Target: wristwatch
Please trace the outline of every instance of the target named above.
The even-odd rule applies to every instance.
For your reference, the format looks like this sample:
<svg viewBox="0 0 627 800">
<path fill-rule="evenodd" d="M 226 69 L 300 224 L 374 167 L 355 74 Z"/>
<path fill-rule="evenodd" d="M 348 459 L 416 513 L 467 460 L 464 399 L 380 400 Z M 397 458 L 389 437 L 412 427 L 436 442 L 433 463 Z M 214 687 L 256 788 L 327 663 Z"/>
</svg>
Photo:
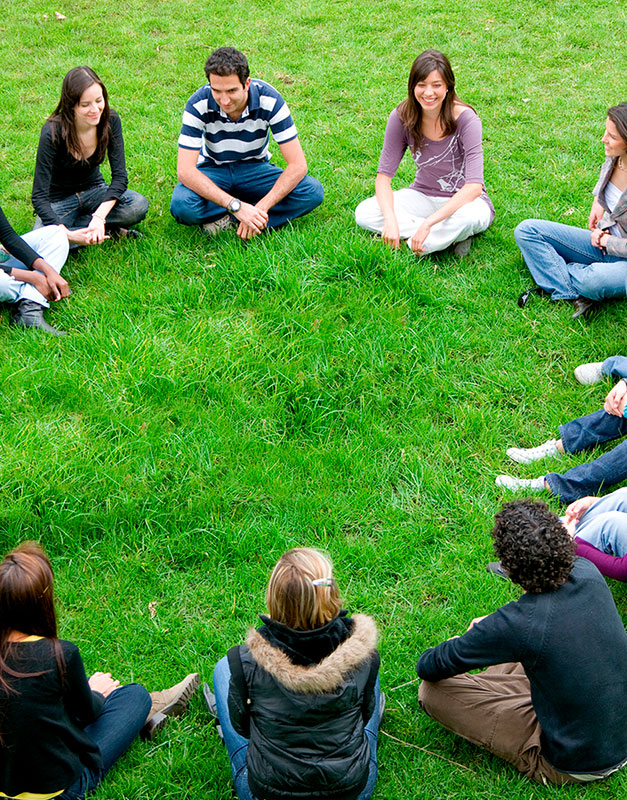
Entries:
<svg viewBox="0 0 627 800">
<path fill-rule="evenodd" d="M 241 200 L 234 198 L 232 198 L 227 207 L 228 211 L 234 214 L 240 210 L 241 204 Z"/>
</svg>

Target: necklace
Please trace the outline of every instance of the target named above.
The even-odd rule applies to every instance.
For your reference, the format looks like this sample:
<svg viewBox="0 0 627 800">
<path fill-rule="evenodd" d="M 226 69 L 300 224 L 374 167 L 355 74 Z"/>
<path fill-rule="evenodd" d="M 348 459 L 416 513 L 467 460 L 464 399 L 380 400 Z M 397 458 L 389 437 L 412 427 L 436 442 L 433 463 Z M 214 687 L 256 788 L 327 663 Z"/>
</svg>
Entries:
<svg viewBox="0 0 627 800">
<path fill-rule="evenodd" d="M 627 173 L 627 168 L 622 165 L 622 157 L 621 155 L 618 159 L 618 160 L 617 164 L 620 170 L 626 173 Z"/>
</svg>

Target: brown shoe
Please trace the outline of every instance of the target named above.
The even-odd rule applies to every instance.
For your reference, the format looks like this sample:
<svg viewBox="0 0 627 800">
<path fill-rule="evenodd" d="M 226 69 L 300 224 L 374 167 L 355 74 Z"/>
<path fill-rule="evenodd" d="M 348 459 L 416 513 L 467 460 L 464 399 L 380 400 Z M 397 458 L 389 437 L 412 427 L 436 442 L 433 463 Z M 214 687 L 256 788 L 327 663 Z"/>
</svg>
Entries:
<svg viewBox="0 0 627 800">
<path fill-rule="evenodd" d="M 155 714 L 160 713 L 167 716 L 177 717 L 182 715 L 186 710 L 190 699 L 198 687 L 200 682 L 200 675 L 197 673 L 188 674 L 181 682 L 170 688 L 165 690 L 150 693 L 152 704 L 148 718 L 149 721 Z"/>
<path fill-rule="evenodd" d="M 587 316 L 591 312 L 595 305 L 595 301 L 589 299 L 584 297 L 579 297 L 572 301 L 574 308 L 574 312 L 572 315 L 572 319 L 576 319 L 582 316 Z"/>
</svg>

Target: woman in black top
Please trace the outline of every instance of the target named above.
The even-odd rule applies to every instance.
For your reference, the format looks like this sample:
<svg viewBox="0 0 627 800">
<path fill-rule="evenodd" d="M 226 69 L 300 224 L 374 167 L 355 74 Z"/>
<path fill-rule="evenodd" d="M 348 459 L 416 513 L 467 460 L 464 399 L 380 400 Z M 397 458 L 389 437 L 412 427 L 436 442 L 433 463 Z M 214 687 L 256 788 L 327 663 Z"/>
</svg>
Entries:
<svg viewBox="0 0 627 800">
<path fill-rule="evenodd" d="M 138 233 L 131 228 L 145 217 L 148 207 L 147 198 L 127 188 L 128 183 L 120 118 L 109 106 L 106 88 L 95 72 L 85 65 L 70 70 L 64 78 L 60 100 L 54 112 L 42 128 L 36 162 L 32 200 L 38 219 L 36 226 L 55 224 L 65 226 L 69 240 L 75 245 L 99 244 L 111 235 L 138 237 Z M 100 170 L 106 155 L 111 168 L 111 183 L 107 185 Z"/>
<path fill-rule="evenodd" d="M 89 790 L 93 790 L 145 726 L 147 736 L 162 724 L 162 714 L 176 715 L 186 705 L 189 695 L 178 686 L 151 696 L 140 684 L 121 685 L 107 673 L 97 672 L 87 679 L 79 652 L 74 644 L 58 639 L 53 594 L 53 573 L 49 559 L 36 543 L 24 543 L 6 556 L 0 564 L 0 797 L 29 797 L 35 795 L 40 800 L 81 800 Z M 169 695 L 170 709 L 162 704 Z M 162 713 L 152 715 L 157 706 Z"/>
</svg>

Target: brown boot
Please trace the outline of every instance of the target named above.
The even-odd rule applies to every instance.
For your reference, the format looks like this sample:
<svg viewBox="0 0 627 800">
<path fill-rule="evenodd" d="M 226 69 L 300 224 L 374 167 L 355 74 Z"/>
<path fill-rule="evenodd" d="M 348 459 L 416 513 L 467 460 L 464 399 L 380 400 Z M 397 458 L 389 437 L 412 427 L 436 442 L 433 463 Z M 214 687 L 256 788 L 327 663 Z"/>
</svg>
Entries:
<svg viewBox="0 0 627 800">
<path fill-rule="evenodd" d="M 168 716 L 177 717 L 182 715 L 186 710 L 190 699 L 198 687 L 200 682 L 200 676 L 197 672 L 188 675 L 180 682 L 171 688 L 164 690 L 150 693 L 152 704 L 148 718 L 149 719 L 154 715 L 158 713 Z"/>
</svg>

